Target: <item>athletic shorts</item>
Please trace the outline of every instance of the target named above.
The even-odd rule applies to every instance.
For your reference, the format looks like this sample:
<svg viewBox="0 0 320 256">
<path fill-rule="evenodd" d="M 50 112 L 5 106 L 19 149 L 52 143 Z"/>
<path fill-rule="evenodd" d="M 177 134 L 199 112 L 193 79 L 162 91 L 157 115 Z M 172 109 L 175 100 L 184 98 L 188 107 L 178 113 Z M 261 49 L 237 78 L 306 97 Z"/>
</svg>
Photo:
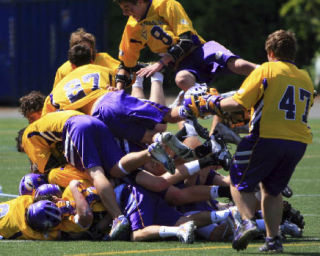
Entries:
<svg viewBox="0 0 320 256">
<path fill-rule="evenodd" d="M 171 207 L 161 198 L 154 193 L 150 192 L 139 186 L 125 185 L 120 185 L 121 192 L 116 187 L 115 191 L 117 199 L 123 213 L 129 220 L 131 224 L 132 231 L 138 230 L 152 225 L 157 225 L 174 226 L 178 219 L 183 216 L 183 215 L 172 207 Z"/>
<path fill-rule="evenodd" d="M 277 139 L 261 138 L 250 135 L 243 138 L 237 148 L 230 171 L 230 175 L 232 183 L 240 191 L 249 192 L 253 192 L 258 183 L 262 182 L 265 186 L 268 193 L 274 196 L 278 195 L 287 185 L 298 163 L 302 158 L 308 145 L 303 143 L 289 140 Z"/>
<path fill-rule="evenodd" d="M 162 122 L 169 109 L 162 105 L 146 100 L 140 100 L 127 94 L 122 90 L 120 91 L 110 92 L 105 94 L 102 99 L 100 99 L 95 108 L 93 115 L 105 123 L 116 137 L 127 139 L 131 141 L 140 142 L 148 128 L 150 130 L 154 129 L 155 125 Z"/>
<path fill-rule="evenodd" d="M 232 72 L 227 68 L 227 63 L 230 58 L 239 58 L 239 56 L 235 55 L 230 51 L 220 44 L 214 41 L 209 41 L 200 46 L 194 50 L 191 54 L 186 57 L 180 62 L 178 67 L 177 72 L 184 70 L 188 71 L 195 75 L 197 83 L 208 83 L 214 80 L 214 78 L 219 74 L 228 73 Z"/>
<path fill-rule="evenodd" d="M 84 170 L 98 166 L 102 166 L 107 177 L 110 170 L 122 157 L 124 155 L 121 149 L 115 140 L 113 135 L 106 125 L 101 121 L 94 117 L 86 115 L 80 115 L 78 116 L 74 116 L 67 120 L 63 132 L 63 137 L 65 144 L 65 156 L 68 162 L 80 170 Z"/>
</svg>

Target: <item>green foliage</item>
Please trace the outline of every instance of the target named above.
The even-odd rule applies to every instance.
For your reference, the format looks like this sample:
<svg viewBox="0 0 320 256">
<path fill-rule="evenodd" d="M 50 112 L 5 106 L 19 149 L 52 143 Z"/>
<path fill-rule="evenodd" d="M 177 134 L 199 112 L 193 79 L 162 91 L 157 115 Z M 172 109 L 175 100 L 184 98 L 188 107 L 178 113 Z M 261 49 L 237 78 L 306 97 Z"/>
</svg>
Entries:
<svg viewBox="0 0 320 256">
<path fill-rule="evenodd" d="M 286 28 L 293 30 L 296 34 L 298 41 L 299 51 L 297 57 L 297 63 L 303 65 L 310 65 L 316 51 L 319 51 L 320 37 L 320 0 L 288 0 L 282 7 L 280 10 L 280 14 L 283 18 L 285 22 Z"/>
</svg>

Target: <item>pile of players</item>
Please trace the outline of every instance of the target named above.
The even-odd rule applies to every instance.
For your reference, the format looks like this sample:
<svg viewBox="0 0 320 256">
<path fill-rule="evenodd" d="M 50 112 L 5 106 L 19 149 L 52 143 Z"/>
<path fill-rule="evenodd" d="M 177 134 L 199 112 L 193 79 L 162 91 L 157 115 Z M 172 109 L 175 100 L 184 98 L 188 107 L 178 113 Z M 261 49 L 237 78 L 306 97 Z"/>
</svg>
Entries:
<svg viewBox="0 0 320 256">
<path fill-rule="evenodd" d="M 245 75 L 262 72 L 264 68 L 244 60 L 214 41 L 205 42 L 196 32 L 180 4 L 174 1 L 119 0 L 119 4 L 124 14 L 130 16 L 122 37 L 118 62 L 106 53 L 96 53 L 94 36 L 81 29 L 71 34 L 68 61 L 57 70 L 53 89 L 46 99 L 40 92 L 32 92 L 20 99 L 22 113 L 31 123 L 18 133 L 17 149 L 27 154 L 30 160 L 32 172 L 21 179 L 18 198 L 1 204 L 0 235 L 5 239 L 79 239 L 140 241 L 176 237 L 183 243 L 193 243 L 195 232 L 199 237 L 212 241 L 233 240 L 233 247 L 238 250 L 245 249 L 251 239 L 264 234 L 266 229 L 263 215 L 260 210 L 258 179 L 241 189 L 254 195 L 250 200 L 254 216 L 244 212 L 238 198 L 235 205 L 217 201 L 217 197 L 236 197 L 235 187 L 243 184 L 242 170 L 247 169 L 250 161 L 244 158 L 252 153 L 257 136 L 248 136 L 250 144 L 241 142 L 233 160 L 225 142 L 239 143 L 241 139 L 238 134 L 226 126 L 248 121 L 243 107 L 239 107 L 239 102 L 248 109 L 252 106 L 242 101 L 240 89 L 234 96 L 220 95 L 214 90 L 209 90 L 206 85 L 218 75 L 228 72 Z M 301 237 L 304 225 L 303 217 L 286 203 L 281 225 L 271 237 L 268 223 L 266 243 L 261 251 L 283 251 L 279 234 Z M 183 90 L 172 107 L 166 107 L 163 86 L 163 71 L 168 66 L 176 69 L 175 83 Z M 162 56 L 159 61 L 149 65 L 138 63 L 139 54 L 145 45 Z M 199 124 L 195 118 L 213 114 L 213 125 L 209 132 Z M 215 171 L 220 168 L 229 169 L 240 168 L 239 177 L 223 176 Z M 281 103 L 289 118 L 291 90 L 287 90 Z M 144 78 L 151 77 L 150 99 L 146 101 L 143 91 Z M 175 135 L 166 131 L 167 123 L 179 123 L 180 131 Z M 288 183 L 289 179 L 282 182 L 271 194 L 277 197 Z M 157 24 L 151 21 L 155 15 L 168 21 Z M 262 187 L 262 202 L 264 202 L 269 188 Z M 273 48 L 267 48 L 268 55 L 271 51 L 274 58 L 279 57 Z M 307 89 L 299 100 L 310 99 Z M 252 127 L 257 122 L 257 115 L 250 118 Z M 141 27 L 147 30 L 148 37 L 143 37 Z M 284 30 L 275 33 L 288 35 Z M 262 108 L 260 100 L 255 107 Z M 131 96 L 127 92 L 128 88 L 132 88 Z M 22 211 L 12 211 L 18 207 Z M 250 132 L 258 130 L 251 127 Z"/>
</svg>

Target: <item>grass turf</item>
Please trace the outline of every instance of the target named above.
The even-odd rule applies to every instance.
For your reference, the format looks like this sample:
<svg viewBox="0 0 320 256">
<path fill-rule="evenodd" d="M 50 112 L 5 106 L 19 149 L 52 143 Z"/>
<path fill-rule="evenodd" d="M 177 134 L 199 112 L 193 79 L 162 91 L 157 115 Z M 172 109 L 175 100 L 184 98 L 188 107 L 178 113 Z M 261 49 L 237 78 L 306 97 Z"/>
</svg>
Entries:
<svg viewBox="0 0 320 256">
<path fill-rule="evenodd" d="M 84 241 L 54 242 L 5 240 L 0 242 L 0 255 L 30 255 L 34 256 L 41 255 L 123 255 L 179 255 L 183 256 L 194 255 L 262 255 L 256 251 L 263 241 L 252 242 L 246 251 L 237 252 L 232 249 L 230 243 L 216 243 L 201 241 L 197 241 L 191 245 L 184 245 L 176 241 L 146 242 L 133 243 L 131 242 L 100 242 Z M 297 239 L 291 239 L 290 237 L 284 245 L 285 255 L 300 255 L 313 256 L 320 255 L 320 207 L 318 201 L 320 197 L 320 174 L 319 170 L 320 160 L 320 120 L 316 119 L 311 119 L 310 123 L 314 136 L 314 142 L 309 146 L 303 159 L 299 164 L 290 182 L 290 185 L 294 192 L 294 196 L 288 200 L 296 209 L 300 210 L 305 217 L 306 225 L 304 231 L 303 238 Z M 0 118 L 0 184 L 4 193 L 14 194 L 18 194 L 18 185 L 22 176 L 28 172 L 28 161 L 25 155 L 16 151 L 15 140 L 18 130 L 27 124 L 25 120 L 21 118 Z M 0 197 L 0 202 L 8 200 L 11 198 Z M 174 131 L 176 126 L 170 125 L 169 130 Z M 209 125 L 209 121 L 202 121 L 203 124 Z"/>
</svg>

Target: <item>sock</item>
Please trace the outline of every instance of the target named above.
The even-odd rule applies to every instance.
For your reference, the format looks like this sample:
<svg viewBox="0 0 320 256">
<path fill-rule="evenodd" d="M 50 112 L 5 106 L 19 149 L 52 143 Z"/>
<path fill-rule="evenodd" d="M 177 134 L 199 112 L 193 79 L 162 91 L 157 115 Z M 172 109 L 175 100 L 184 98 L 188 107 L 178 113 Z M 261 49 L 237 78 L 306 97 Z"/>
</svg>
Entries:
<svg viewBox="0 0 320 256">
<path fill-rule="evenodd" d="M 215 199 L 219 197 L 219 193 L 218 192 L 219 186 L 212 186 L 210 191 L 210 195 L 212 199 Z"/>
<path fill-rule="evenodd" d="M 159 72 L 154 73 L 151 77 L 151 82 L 156 81 L 158 81 L 162 83 L 163 82 L 163 78 L 164 78 L 163 74 Z"/>
<path fill-rule="evenodd" d="M 159 231 L 159 235 L 162 239 L 163 238 L 169 237 L 176 236 L 177 232 L 179 227 L 174 227 L 164 226 L 160 226 Z"/>
<path fill-rule="evenodd" d="M 156 133 L 154 136 L 154 142 L 161 142 L 161 133 Z"/>
<path fill-rule="evenodd" d="M 260 231 L 266 231 L 265 223 L 263 219 L 257 219 L 256 222 L 257 226 Z"/>
<path fill-rule="evenodd" d="M 212 223 L 216 223 L 226 219 L 229 216 L 230 212 L 228 209 L 227 210 L 213 211 L 211 213 L 211 219 Z"/>
<path fill-rule="evenodd" d="M 187 137 L 196 136 L 198 136 L 198 134 L 193 124 L 192 120 L 188 119 L 187 119 L 184 124 L 185 130 L 186 128 Z"/>
<path fill-rule="evenodd" d="M 142 77 L 136 76 L 136 79 L 133 85 L 132 86 L 132 87 L 136 87 L 143 88 L 143 84 L 144 78 Z"/>
<path fill-rule="evenodd" d="M 196 173 L 200 170 L 200 165 L 198 160 L 195 160 L 188 162 L 183 165 L 186 167 L 189 174 L 191 176 Z"/>
</svg>

